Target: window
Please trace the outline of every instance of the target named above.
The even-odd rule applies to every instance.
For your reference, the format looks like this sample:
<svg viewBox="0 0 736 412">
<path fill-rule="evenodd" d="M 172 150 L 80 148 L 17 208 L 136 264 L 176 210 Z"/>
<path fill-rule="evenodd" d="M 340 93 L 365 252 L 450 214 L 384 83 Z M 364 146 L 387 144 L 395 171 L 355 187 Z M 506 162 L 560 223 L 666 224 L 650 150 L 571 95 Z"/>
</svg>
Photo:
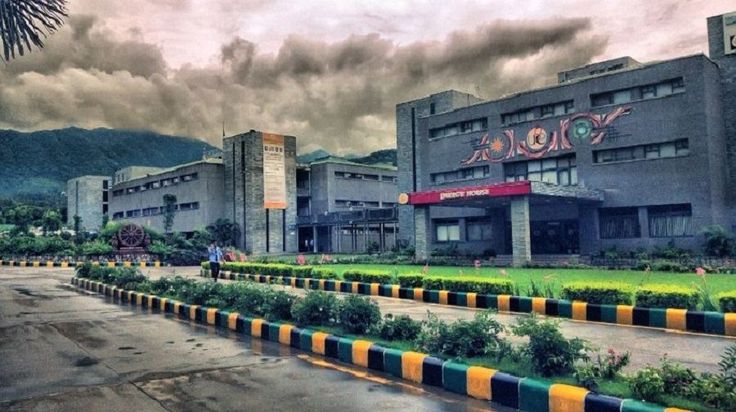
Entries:
<svg viewBox="0 0 736 412">
<path fill-rule="evenodd" d="M 613 104 L 613 93 L 605 93 L 601 94 L 593 95 L 591 99 L 591 103 L 593 107 L 602 106 L 606 105 Z"/>
<path fill-rule="evenodd" d="M 684 156 L 689 154 L 689 143 L 687 139 L 683 139 L 681 140 L 675 141 L 675 155 L 678 156 Z"/>
<path fill-rule="evenodd" d="M 628 103 L 628 102 L 632 101 L 632 94 L 630 89 L 619 91 L 618 91 L 613 94 L 613 103 L 616 104 Z"/>
<path fill-rule="evenodd" d="M 368 174 L 364 175 L 364 177 L 365 180 L 369 180 L 378 181 L 379 179 L 379 175 Z"/>
<path fill-rule="evenodd" d="M 113 190 L 113 197 L 115 197 L 122 196 L 124 193 L 123 189 Z"/>
<path fill-rule="evenodd" d="M 638 212 L 637 208 L 604 208 L 599 209 L 600 239 L 616 239 L 637 238 L 641 237 Z"/>
<path fill-rule="evenodd" d="M 190 210 L 195 210 L 199 208 L 199 203 L 197 202 L 193 202 L 189 203 L 183 203 L 179 204 L 179 210 L 183 211 Z"/>
<path fill-rule="evenodd" d="M 431 179 L 434 184 L 439 184 L 456 181 L 485 178 L 489 175 L 489 166 L 480 166 L 476 167 L 468 168 L 456 171 L 436 173 L 431 174 Z"/>
<path fill-rule="evenodd" d="M 508 163 L 504 164 L 506 182 L 521 181 L 525 180 L 534 181 L 539 181 L 566 186 L 578 184 L 575 155 L 546 159 L 521 162 Z"/>
<path fill-rule="evenodd" d="M 656 87 L 652 85 L 648 85 L 650 86 L 645 86 L 641 87 L 641 95 L 642 99 L 644 99 L 656 97 Z"/>
<path fill-rule="evenodd" d="M 555 114 L 555 106 L 553 105 L 543 105 L 545 106 L 541 106 L 541 116 L 544 117 L 551 116 Z"/>
<path fill-rule="evenodd" d="M 124 216 L 123 212 L 115 212 L 113 215 L 113 220 L 118 219 L 122 219 Z"/>
<path fill-rule="evenodd" d="M 198 178 L 198 173 L 192 173 L 190 174 L 184 175 L 181 177 L 182 181 L 187 182 Z"/>
<path fill-rule="evenodd" d="M 141 210 L 139 209 L 135 209 L 137 210 L 132 210 L 126 211 L 125 217 L 126 216 L 127 218 L 136 217 L 140 217 L 141 215 Z"/>
<path fill-rule="evenodd" d="M 672 88 L 672 92 L 674 93 L 683 92 L 685 88 L 683 78 L 680 77 L 671 81 Z"/>
<path fill-rule="evenodd" d="M 161 187 L 161 182 L 159 181 L 153 181 L 155 182 L 151 182 L 151 187 L 152 189 L 156 189 Z"/>
<path fill-rule="evenodd" d="M 487 119 L 483 118 L 479 119 L 475 119 L 446 125 L 442 127 L 430 129 L 430 138 L 438 138 L 452 136 L 460 134 L 482 131 L 487 129 Z"/>
<path fill-rule="evenodd" d="M 436 224 L 436 236 L 437 242 L 441 242 L 460 241 L 460 236 L 459 225 L 456 221 L 452 223 L 448 222 L 446 223 L 440 223 Z"/>
<path fill-rule="evenodd" d="M 103 190 L 107 190 L 109 186 L 109 181 L 107 180 L 103 180 L 102 183 Z"/>
<path fill-rule="evenodd" d="M 364 207 L 374 208 L 378 208 L 380 205 L 378 201 L 366 201 L 364 202 L 363 203 Z"/>
<path fill-rule="evenodd" d="M 106 190 L 104 191 L 103 192 L 103 202 L 108 202 L 108 191 Z"/>
<path fill-rule="evenodd" d="M 653 238 L 684 237 L 693 235 L 692 222 L 692 213 L 690 204 L 676 204 L 674 205 L 653 206 L 647 207 L 649 222 L 649 236 Z"/>
<path fill-rule="evenodd" d="M 492 226 L 490 222 L 476 221 L 468 221 L 466 226 L 467 238 L 468 241 L 484 241 L 492 239 Z"/>
<path fill-rule="evenodd" d="M 436 107 L 435 103 L 430 103 L 430 114 L 435 114 L 436 112 Z"/>
<path fill-rule="evenodd" d="M 396 177 L 394 176 L 382 175 L 381 178 L 382 181 L 387 182 L 396 182 Z"/>
<path fill-rule="evenodd" d="M 105 216 L 108 212 L 108 204 L 103 204 L 102 209 L 103 214 L 105 214 Z"/>
</svg>

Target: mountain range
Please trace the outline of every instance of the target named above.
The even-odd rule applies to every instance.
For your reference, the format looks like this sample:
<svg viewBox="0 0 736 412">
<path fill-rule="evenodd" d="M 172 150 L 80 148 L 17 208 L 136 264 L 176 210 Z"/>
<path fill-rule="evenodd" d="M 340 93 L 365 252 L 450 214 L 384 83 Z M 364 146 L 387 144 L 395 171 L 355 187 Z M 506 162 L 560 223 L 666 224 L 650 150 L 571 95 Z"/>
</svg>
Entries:
<svg viewBox="0 0 736 412">
<path fill-rule="evenodd" d="M 217 148 L 201 140 L 189 137 L 166 135 L 144 130 L 131 130 L 102 128 L 86 129 L 72 127 L 62 129 L 38 131 L 25 133 L 12 130 L 0 130 L 0 198 L 29 199 L 57 198 L 66 188 L 66 180 L 83 175 L 112 175 L 118 169 L 133 165 L 167 167 L 202 159 L 203 153 Z M 382 163 L 396 165 L 396 149 L 385 149 L 364 156 L 354 155 L 344 157 L 354 162 L 368 164 Z M 332 155 L 323 149 L 298 156 L 298 161 L 306 163 Z"/>
</svg>

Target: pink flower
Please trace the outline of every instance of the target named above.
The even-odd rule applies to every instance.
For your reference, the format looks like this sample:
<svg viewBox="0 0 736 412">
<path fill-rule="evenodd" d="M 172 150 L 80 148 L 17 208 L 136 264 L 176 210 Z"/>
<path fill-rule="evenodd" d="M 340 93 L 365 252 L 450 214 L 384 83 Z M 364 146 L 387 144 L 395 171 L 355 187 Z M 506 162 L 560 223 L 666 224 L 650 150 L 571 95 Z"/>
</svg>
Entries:
<svg viewBox="0 0 736 412">
<path fill-rule="evenodd" d="M 303 254 L 299 254 L 297 257 L 297 264 L 300 265 L 305 265 L 306 263 L 306 259 L 304 255 Z"/>
<path fill-rule="evenodd" d="M 481 266 L 481 261 L 478 259 L 477 258 L 474 262 L 474 265 L 476 269 L 479 269 Z"/>
<path fill-rule="evenodd" d="M 702 267 L 697 267 L 695 270 L 696 275 L 699 276 L 705 276 L 706 272 Z"/>
</svg>

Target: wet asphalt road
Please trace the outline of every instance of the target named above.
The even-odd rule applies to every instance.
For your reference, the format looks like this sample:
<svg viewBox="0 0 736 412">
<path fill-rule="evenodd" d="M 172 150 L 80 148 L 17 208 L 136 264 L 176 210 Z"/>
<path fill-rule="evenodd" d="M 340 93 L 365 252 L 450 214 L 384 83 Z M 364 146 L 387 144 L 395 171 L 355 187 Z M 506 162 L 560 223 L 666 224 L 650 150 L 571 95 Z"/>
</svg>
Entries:
<svg viewBox="0 0 736 412">
<path fill-rule="evenodd" d="M 243 336 L 159 314 L 149 314 L 144 310 L 113 304 L 99 295 L 92 295 L 70 286 L 71 270 L 1 268 L 0 273 L 0 410 L 19 411 L 227 411 L 231 410 L 374 411 L 466 411 L 489 410 L 504 411 L 508 409 L 440 390 L 397 381 L 387 376 L 337 363 L 280 345 Z"/>
</svg>

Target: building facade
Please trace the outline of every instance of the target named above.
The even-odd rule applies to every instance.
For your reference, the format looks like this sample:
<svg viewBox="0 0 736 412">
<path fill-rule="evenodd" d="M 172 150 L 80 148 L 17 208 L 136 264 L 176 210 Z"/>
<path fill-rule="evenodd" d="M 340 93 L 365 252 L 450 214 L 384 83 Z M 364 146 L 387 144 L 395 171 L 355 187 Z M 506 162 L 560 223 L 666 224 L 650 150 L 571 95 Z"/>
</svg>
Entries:
<svg viewBox="0 0 736 412">
<path fill-rule="evenodd" d="M 593 64 L 558 74 L 559 84 L 487 101 L 454 90 L 397 105 L 397 136 L 399 171 L 401 238 L 414 245 L 418 258 L 426 258 L 433 250 L 452 249 L 480 255 L 512 255 L 514 264 L 522 265 L 536 255 L 591 255 L 612 247 L 625 250 L 648 249 L 673 243 L 679 247 L 696 250 L 701 247 L 700 229 L 713 223 L 731 228 L 736 222 L 733 198 L 736 132 L 734 117 L 736 54 L 724 54 L 724 16 L 708 19 L 712 56 L 696 55 L 652 63 L 640 63 L 628 57 Z"/>
<path fill-rule="evenodd" d="M 154 174 L 166 169 L 164 168 L 148 166 L 129 166 L 118 170 L 114 173 L 113 180 L 113 184 L 121 183 L 130 180 L 145 177 L 150 174 Z"/>
<path fill-rule="evenodd" d="M 159 231 L 164 232 L 164 195 L 174 195 L 176 199 L 176 211 L 174 217 L 172 230 L 186 234 L 202 229 L 219 219 L 225 217 L 224 202 L 224 171 L 222 159 L 211 158 L 166 169 L 149 170 L 132 178 L 128 175 L 112 186 L 110 201 L 110 216 L 113 221 L 124 221 L 147 226 Z M 124 175 L 116 172 L 116 176 Z"/>
<path fill-rule="evenodd" d="M 108 215 L 109 203 L 109 189 L 111 185 L 111 179 L 107 176 L 81 176 L 67 181 L 67 208 L 68 212 L 67 227 L 74 228 L 74 216 L 80 217 L 80 229 L 90 231 L 96 231 L 100 229 L 103 223 L 104 216 Z"/>
<path fill-rule="evenodd" d="M 366 165 L 335 157 L 328 157 L 297 167 L 297 218 L 299 234 L 299 251 L 304 252 L 335 253 L 362 253 L 368 251 L 382 251 L 391 250 L 396 244 L 398 232 L 397 197 L 397 170 L 395 166 L 381 165 Z"/>
</svg>

